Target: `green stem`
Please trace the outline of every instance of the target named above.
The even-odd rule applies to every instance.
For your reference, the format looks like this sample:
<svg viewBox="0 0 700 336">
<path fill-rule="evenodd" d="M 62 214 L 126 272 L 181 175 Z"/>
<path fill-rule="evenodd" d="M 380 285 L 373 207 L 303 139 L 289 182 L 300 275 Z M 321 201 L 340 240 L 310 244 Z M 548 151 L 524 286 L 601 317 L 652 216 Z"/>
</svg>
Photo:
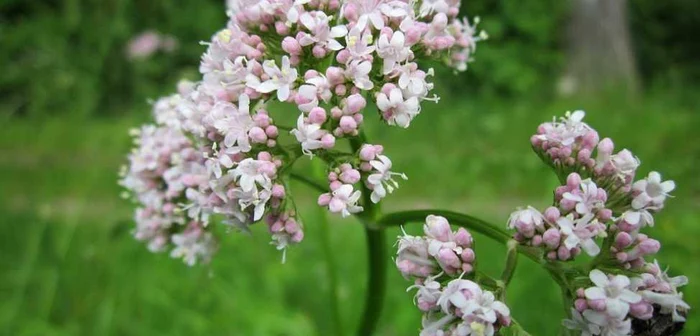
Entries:
<svg viewBox="0 0 700 336">
<path fill-rule="evenodd" d="M 339 291 L 337 269 L 333 252 L 329 222 L 326 213 L 323 208 L 317 206 L 317 215 L 322 245 L 323 253 L 326 265 L 326 271 L 329 282 L 329 303 L 331 312 L 333 327 L 335 331 L 335 335 L 343 336 L 344 332 L 340 310 L 339 297 L 338 299 Z M 323 169 L 317 164 L 312 164 L 313 176 L 323 176 Z M 309 180 L 302 180 L 308 184 L 316 182 Z M 305 179 L 301 176 L 298 177 Z"/>
<path fill-rule="evenodd" d="M 385 240 L 385 231 L 381 229 L 375 229 L 365 226 L 366 239 L 368 250 L 367 258 L 369 266 L 367 284 L 367 288 L 364 311 L 362 319 L 357 335 L 362 336 L 373 335 L 379 320 L 384 300 L 386 284 L 386 272 L 388 255 L 387 254 Z"/>
<path fill-rule="evenodd" d="M 503 271 L 501 275 L 501 280 L 506 288 L 507 287 L 514 274 L 515 270 L 517 266 L 518 254 L 517 248 L 518 246 L 518 242 L 514 240 L 509 240 L 507 244 L 507 253 L 506 262 Z M 505 294 L 505 289 L 504 287 L 504 296 Z"/>
<path fill-rule="evenodd" d="M 464 227 L 470 230 L 484 235 L 504 245 L 511 239 L 511 235 L 503 229 L 478 218 L 471 216 L 451 211 L 443 210 L 413 210 L 407 211 L 397 212 L 385 215 L 379 219 L 378 224 L 381 226 L 397 226 L 409 222 L 423 222 L 428 215 L 437 215 L 445 217 L 450 223 Z M 518 253 L 523 254 L 532 260 L 540 264 L 546 263 L 542 257 L 542 253 L 539 249 L 522 245 L 517 246 Z"/>
<path fill-rule="evenodd" d="M 300 182 L 301 182 L 310 187 L 324 193 L 329 191 L 328 188 L 307 177 L 297 173 L 293 172 L 289 174 L 290 178 L 291 178 Z"/>
</svg>

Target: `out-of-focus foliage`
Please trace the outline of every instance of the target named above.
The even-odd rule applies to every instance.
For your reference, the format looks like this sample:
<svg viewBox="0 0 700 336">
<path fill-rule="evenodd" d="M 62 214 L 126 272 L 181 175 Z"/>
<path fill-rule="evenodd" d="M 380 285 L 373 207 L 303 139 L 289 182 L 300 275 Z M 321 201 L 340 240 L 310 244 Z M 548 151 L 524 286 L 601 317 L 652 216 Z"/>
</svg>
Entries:
<svg viewBox="0 0 700 336">
<path fill-rule="evenodd" d="M 0 114 L 39 115 L 71 114 L 80 116 L 122 114 L 135 104 L 157 97 L 173 87 L 169 84 L 197 69 L 198 58 L 205 48 L 198 46 L 198 41 L 207 40 L 225 20 L 223 1 L 184 1 L 178 2 L 163 0 L 143 1 L 109 0 L 26 1 L 11 0 L 3 4 L 0 19 L 0 62 L 3 66 L 3 73 L 0 77 L 0 93 L 3 97 Z M 125 48 L 129 39 L 143 31 L 151 29 L 177 37 L 182 47 L 172 54 L 157 54 L 149 60 L 131 61 L 126 57 Z"/>
<path fill-rule="evenodd" d="M 697 35 L 700 30 L 700 1 L 692 0 L 676 0 L 654 1 L 643 0 L 645 1 L 630 1 L 630 25 L 640 73 L 647 82 L 656 81 L 671 81 L 685 83 L 700 80 L 700 64 L 697 59 L 700 54 L 700 40 Z"/>
<path fill-rule="evenodd" d="M 198 60 L 204 48 L 198 46 L 198 42 L 209 38 L 225 21 L 223 0 L 183 1 L 86 0 L 40 1 L 5 0 L 0 12 L 0 61 L 3 65 L 3 73 L 0 77 L 0 115 L 116 115 L 130 112 L 130 107 L 172 91 L 175 82 L 182 77 L 195 78 Z M 551 95 L 565 65 L 566 27 L 569 1 L 513 1 L 469 0 L 462 4 L 463 14 L 482 18 L 480 26 L 488 32 L 491 41 L 480 44 L 475 63 L 466 74 L 451 76 L 450 70 L 437 68 L 440 85 L 457 93 L 468 92 L 496 96 Z M 700 76 L 700 66 L 694 61 L 700 52 L 700 43 L 694 34 L 700 30 L 700 3 L 692 0 L 636 0 L 630 2 L 630 22 L 640 70 L 647 84 L 660 79 L 684 82 Z M 131 61 L 125 56 L 125 48 L 130 38 L 146 30 L 153 30 L 178 37 L 180 48 L 171 54 L 157 54 L 147 60 Z"/>
</svg>

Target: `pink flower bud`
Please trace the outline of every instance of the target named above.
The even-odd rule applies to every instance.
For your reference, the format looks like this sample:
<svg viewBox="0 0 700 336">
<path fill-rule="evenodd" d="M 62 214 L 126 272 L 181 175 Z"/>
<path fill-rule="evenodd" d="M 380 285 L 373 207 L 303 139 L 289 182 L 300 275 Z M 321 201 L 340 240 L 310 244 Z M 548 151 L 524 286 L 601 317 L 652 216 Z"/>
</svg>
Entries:
<svg viewBox="0 0 700 336">
<path fill-rule="evenodd" d="M 599 156 L 604 155 L 604 156 L 608 156 L 612 154 L 614 150 L 614 145 L 611 139 L 609 138 L 604 138 L 599 142 L 597 147 L 598 153 Z"/>
<path fill-rule="evenodd" d="M 288 36 L 283 39 L 282 44 L 282 46 L 281 44 L 283 50 L 291 55 L 300 55 L 302 51 L 302 48 L 298 41 L 295 38 Z"/>
<path fill-rule="evenodd" d="M 280 21 L 276 21 L 275 24 L 275 31 L 276 31 L 278 35 L 282 35 L 282 36 L 290 34 L 289 33 L 289 28 L 284 22 Z"/>
<path fill-rule="evenodd" d="M 361 147 L 359 155 L 360 159 L 364 161 L 370 161 L 375 159 L 376 153 L 374 146 L 367 144 L 366 144 Z"/>
<path fill-rule="evenodd" d="M 440 250 L 439 251 L 437 257 L 438 260 L 443 264 L 449 266 L 453 268 L 458 268 L 461 264 L 459 259 L 457 256 L 451 249 L 444 248 Z"/>
<path fill-rule="evenodd" d="M 654 239 L 647 239 L 643 241 L 639 244 L 639 246 L 640 252 L 645 255 L 658 253 L 657 252 L 659 251 L 661 246 L 659 241 Z"/>
<path fill-rule="evenodd" d="M 559 247 L 557 251 L 557 255 L 560 260 L 568 260 L 571 256 L 569 249 L 568 249 L 563 245 Z"/>
<path fill-rule="evenodd" d="M 360 112 L 366 105 L 366 101 L 364 97 L 361 96 L 363 95 L 357 94 L 353 94 L 348 97 L 346 101 L 346 111 L 350 113 L 350 114 L 354 114 Z"/>
<path fill-rule="evenodd" d="M 460 256 L 463 262 L 470 263 L 474 262 L 475 258 L 475 254 L 473 250 L 470 248 L 465 248 L 467 249 L 463 249 L 461 256 Z"/>
<path fill-rule="evenodd" d="M 326 149 L 329 149 L 334 147 L 335 143 L 335 138 L 333 135 L 329 134 L 326 134 L 322 136 L 321 141 L 322 146 Z"/>
<path fill-rule="evenodd" d="M 321 46 L 317 45 L 315 45 L 312 49 L 312 53 L 314 57 L 318 58 L 322 58 L 326 56 L 327 52 L 325 48 Z"/>
<path fill-rule="evenodd" d="M 584 299 L 578 298 L 580 299 L 575 300 L 574 304 L 577 311 L 582 312 L 588 308 L 588 306 L 586 300 Z"/>
<path fill-rule="evenodd" d="M 258 143 L 263 143 L 267 141 L 267 135 L 266 135 L 264 130 L 259 127 L 255 127 L 251 128 L 248 134 L 253 142 Z"/>
<path fill-rule="evenodd" d="M 457 231 L 454 236 L 454 240 L 456 244 L 463 247 L 467 247 L 472 245 L 473 239 L 470 233 L 464 228 L 460 227 Z"/>
<path fill-rule="evenodd" d="M 344 171 L 340 176 L 340 180 L 347 184 L 353 184 L 359 182 L 361 178 L 360 173 L 358 170 L 352 169 L 351 169 Z"/>
<path fill-rule="evenodd" d="M 440 216 L 429 215 L 426 219 L 426 223 L 424 229 L 426 235 L 431 236 L 440 241 L 445 242 L 449 242 L 452 234 L 451 228 L 448 221 L 444 217 Z"/>
<path fill-rule="evenodd" d="M 351 55 L 349 50 L 345 49 L 344 49 L 340 51 L 339 51 L 336 56 L 336 61 L 341 64 L 347 64 L 350 59 Z"/>
<path fill-rule="evenodd" d="M 278 129 L 276 126 L 272 125 L 265 128 L 265 133 L 268 137 L 272 138 L 276 138 L 278 135 Z"/>
<path fill-rule="evenodd" d="M 285 196 L 285 187 L 279 184 L 274 184 L 271 191 L 272 196 L 276 198 L 284 198 Z"/>
<path fill-rule="evenodd" d="M 606 222 L 612 218 L 612 214 L 613 216 L 612 210 L 608 209 L 602 209 L 598 211 L 597 215 L 598 219 L 602 222 Z"/>
<path fill-rule="evenodd" d="M 318 195 L 318 205 L 323 206 L 327 206 L 331 201 L 331 194 L 327 193 L 323 194 L 322 193 L 319 197 Z"/>
<path fill-rule="evenodd" d="M 615 247 L 621 250 L 626 248 L 632 244 L 632 237 L 626 232 L 621 232 L 616 235 L 615 240 Z"/>
<path fill-rule="evenodd" d="M 334 119 L 340 119 L 343 115 L 343 113 L 341 109 L 336 106 L 336 107 L 331 108 L 331 117 Z"/>
<path fill-rule="evenodd" d="M 638 319 L 645 320 L 652 319 L 654 310 L 652 305 L 648 302 L 642 300 L 638 302 L 630 304 L 629 314 Z"/>
<path fill-rule="evenodd" d="M 575 173 L 571 173 L 567 178 L 567 187 L 574 189 L 577 189 L 579 186 L 581 182 L 581 178 L 579 174 Z"/>
<path fill-rule="evenodd" d="M 323 108 L 319 107 L 313 107 L 309 113 L 309 121 L 312 123 L 318 124 L 322 124 L 326 121 L 327 117 L 326 112 Z"/>
<path fill-rule="evenodd" d="M 560 212 L 558 208 L 551 206 L 545 210 L 543 215 L 544 215 L 545 220 L 550 223 L 555 223 L 560 217 Z"/>
<path fill-rule="evenodd" d="M 342 182 L 341 182 L 337 180 L 336 181 L 332 181 L 329 185 L 329 186 L 332 192 L 336 190 L 342 186 Z"/>
<path fill-rule="evenodd" d="M 538 247 L 539 246 L 543 243 L 543 239 L 541 235 L 534 235 L 532 238 L 531 243 L 532 241 L 532 246 Z"/>
<path fill-rule="evenodd" d="M 544 243 L 548 248 L 552 249 L 557 248 L 560 244 L 561 238 L 561 234 L 558 229 L 553 228 L 551 228 L 544 232 L 544 233 L 542 237 Z"/>
<path fill-rule="evenodd" d="M 302 241 L 304 237 L 304 232 L 301 230 L 299 230 L 292 235 L 292 239 L 291 239 L 293 243 L 298 243 Z"/>
<path fill-rule="evenodd" d="M 597 299 L 595 300 L 588 300 L 587 303 L 590 308 L 597 311 L 604 311 L 606 308 L 606 300 L 604 299 Z"/>
<path fill-rule="evenodd" d="M 335 86 L 334 91 L 335 92 L 337 96 L 345 96 L 347 92 L 347 88 L 345 85 L 341 84 Z"/>
<path fill-rule="evenodd" d="M 339 125 L 342 130 L 347 133 L 351 132 L 357 128 L 357 124 L 353 118 L 349 116 L 345 116 L 341 117 Z"/>
<path fill-rule="evenodd" d="M 344 82 L 344 73 L 342 69 L 338 67 L 329 67 L 326 71 L 326 76 L 330 84 L 335 85 L 340 84 Z"/>
</svg>

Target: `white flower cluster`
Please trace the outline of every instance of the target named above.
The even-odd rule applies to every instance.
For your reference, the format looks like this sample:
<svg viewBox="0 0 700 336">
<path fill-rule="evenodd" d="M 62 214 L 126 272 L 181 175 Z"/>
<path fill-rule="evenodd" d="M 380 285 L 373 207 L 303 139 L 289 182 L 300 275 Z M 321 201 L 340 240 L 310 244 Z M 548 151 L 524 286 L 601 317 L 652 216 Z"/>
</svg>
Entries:
<svg viewBox="0 0 700 336">
<path fill-rule="evenodd" d="M 196 172 L 174 177 L 168 183 L 179 186 L 174 197 L 159 200 L 162 204 L 152 202 L 138 211 L 138 223 L 155 222 L 159 224 L 140 224 L 137 236 L 150 241 L 160 236 L 154 246 L 162 248 L 164 240 L 182 246 L 174 255 L 183 256 L 191 263 L 197 260 L 186 255 L 204 255 L 205 249 L 192 245 L 192 241 L 213 242 L 207 230 L 211 216 L 221 216 L 224 223 L 243 230 L 263 219 L 267 222 L 274 245 L 281 249 L 302 240 L 304 234 L 292 202 L 289 198 L 286 173 L 301 155 L 320 157 L 329 164 L 329 192 L 319 197 L 319 204 L 345 216 L 362 211 L 365 201 L 355 183 L 363 183 L 371 193 L 366 199 L 376 203 L 398 187 L 397 178 L 406 176 L 391 171 L 391 160 L 383 154 L 381 146 L 358 143 L 351 154 L 336 146 L 337 139 L 361 140 L 360 129 L 368 99 L 376 103 L 378 114 L 387 124 L 406 128 L 420 111 L 423 100 L 438 100 L 430 94 L 432 69 L 422 70 L 416 62 L 423 58 L 439 59 L 463 71 L 481 38 L 466 20 L 458 20 L 459 2 L 450 0 L 415 2 L 403 0 L 234 0 L 228 2 L 229 23 L 208 42 L 200 64 L 201 81 L 180 83 L 177 94 L 156 102 L 158 132 L 178 134 L 196 158 Z M 135 186 L 141 160 L 171 168 L 181 164 L 148 157 L 152 155 L 167 155 L 143 140 L 137 151 L 157 151 L 132 156 L 130 172 L 123 183 L 140 199 L 170 186 L 163 184 L 165 170 L 155 167 L 148 174 L 153 182 L 144 187 Z M 268 111 L 269 101 L 292 103 L 300 111 L 296 126 L 277 124 Z M 197 227 L 183 233 L 169 231 L 169 223 L 196 223 Z M 291 143 L 281 144 L 280 129 L 289 130 Z M 171 208 L 177 210 L 173 216 L 165 211 Z M 143 233 L 146 226 L 155 233 Z"/>
<path fill-rule="evenodd" d="M 398 250 L 396 260 L 397 267 L 405 278 L 415 277 L 415 285 L 409 289 L 416 289 L 415 304 L 424 314 L 422 336 L 442 336 L 493 335 L 499 328 L 510 324 L 510 311 L 504 303 L 496 300 L 493 293 L 482 289 L 477 283 L 463 278 L 466 274 L 473 272 L 475 256 L 472 246 L 472 237 L 466 229 L 460 227 L 456 232 L 452 231 L 448 222 L 444 217 L 429 215 L 424 226 L 425 236 L 410 236 L 406 234 L 398 237 Z"/>
<path fill-rule="evenodd" d="M 514 238 L 523 244 L 541 248 L 548 259 L 568 261 L 584 250 L 589 256 L 597 256 L 598 265 L 604 265 L 606 271 L 619 270 L 618 275 L 606 274 L 595 268 L 590 274 L 590 279 L 595 286 L 577 291 L 579 298 L 572 312 L 572 319 L 565 322 L 566 327 L 582 330 L 583 335 L 631 335 L 633 321 L 648 320 L 655 316 L 671 314 L 674 322 L 684 321 L 679 313 L 689 308 L 676 288 L 688 282 L 685 277 L 670 278 L 654 263 L 647 262 L 644 257 L 658 253 L 661 243 L 640 232 L 641 228 L 654 225 L 653 213 L 663 210 L 665 201 L 675 186 L 674 181 L 662 181 L 659 173 L 651 172 L 647 177 L 634 182 L 639 160 L 627 149 L 613 155 L 613 142 L 608 138 L 600 140 L 597 132 L 583 121 L 584 111 L 575 111 L 560 119 L 540 125 L 531 142 L 536 153 L 551 166 L 565 183 L 554 190 L 554 205 L 541 212 L 531 207 L 514 212 L 508 221 L 508 227 L 515 230 Z M 638 274 L 631 279 L 624 274 Z"/>
<path fill-rule="evenodd" d="M 659 267 L 656 262 L 645 265 L 645 272 L 637 277 L 630 278 L 624 275 L 607 275 L 602 271 L 595 269 L 591 271 L 589 277 L 593 286 L 586 288 L 580 288 L 577 292 L 578 298 L 575 302 L 575 307 L 571 309 L 572 319 L 564 320 L 563 325 L 570 329 L 579 330 L 586 336 L 596 335 L 623 336 L 634 334 L 632 320 L 647 321 L 660 314 L 671 315 L 672 322 L 682 322 L 686 320 L 681 313 L 685 313 L 690 307 L 683 300 L 682 294 L 677 291 L 678 287 L 687 284 L 687 278 L 683 276 L 670 278 Z"/>
<path fill-rule="evenodd" d="M 178 258 L 183 258 L 186 263 L 192 265 L 198 260 L 208 261 L 216 249 L 216 242 L 206 228 L 206 218 L 191 215 L 194 209 L 183 209 L 181 205 L 188 202 L 188 188 L 199 181 L 205 181 L 206 171 L 203 157 L 200 151 L 195 150 L 191 141 L 176 128 L 165 125 L 161 122 L 170 112 L 176 96 L 162 99 L 154 105 L 154 115 L 159 124 L 153 125 L 146 125 L 132 131 L 135 148 L 129 156 L 129 166 L 122 169 L 120 184 L 127 189 L 126 197 L 132 197 L 138 205 L 135 214 L 136 227 L 134 234 L 136 239 L 147 242 L 151 251 L 163 251 L 172 247 L 171 256 Z"/>
</svg>

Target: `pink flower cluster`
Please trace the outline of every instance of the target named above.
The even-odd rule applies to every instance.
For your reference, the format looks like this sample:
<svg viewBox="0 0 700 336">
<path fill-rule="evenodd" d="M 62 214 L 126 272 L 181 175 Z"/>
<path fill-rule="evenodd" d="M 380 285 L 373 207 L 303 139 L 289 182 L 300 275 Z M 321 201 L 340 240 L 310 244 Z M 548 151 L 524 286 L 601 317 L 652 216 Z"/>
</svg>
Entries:
<svg viewBox="0 0 700 336">
<path fill-rule="evenodd" d="M 690 307 L 683 300 L 683 294 L 678 292 L 677 288 L 687 284 L 687 278 L 683 276 L 671 278 L 654 262 L 645 264 L 641 275 L 630 278 L 624 275 L 607 274 L 597 269 L 592 270 L 589 275 L 592 286 L 587 288 L 580 288 L 576 291 L 577 298 L 571 311 L 572 318 L 563 322 L 568 329 L 581 330 L 584 335 L 634 335 L 632 320 L 647 321 L 659 315 L 671 315 L 672 322 L 681 322 L 686 320 L 683 315 Z"/>
<path fill-rule="evenodd" d="M 629 151 L 625 149 L 613 155 L 613 142 L 608 138 L 600 140 L 597 132 L 583 121 L 584 111 L 575 111 L 556 121 L 540 125 L 536 134 L 531 139 L 535 152 L 554 169 L 565 183 L 554 190 L 554 204 L 542 213 L 532 207 L 514 212 L 508 222 L 508 227 L 516 230 L 514 238 L 524 244 L 543 248 L 548 259 L 569 260 L 583 251 L 592 256 L 598 255 L 601 251 L 598 238 L 608 237 L 610 241 L 610 251 L 603 251 L 625 268 L 639 268 L 645 264 L 644 256 L 657 253 L 661 243 L 638 232 L 642 227 L 654 225 L 652 213 L 661 210 L 669 193 L 676 187 L 672 180 L 663 182 L 659 173 L 653 172 L 646 178 L 632 183 L 640 161 Z"/>
<path fill-rule="evenodd" d="M 429 215 L 424 226 L 425 236 L 412 236 L 405 234 L 398 237 L 398 250 L 396 260 L 396 266 L 405 278 L 415 277 L 415 284 L 408 289 L 416 289 L 415 302 L 417 306 L 424 314 L 422 335 L 452 335 L 456 336 L 477 335 L 493 335 L 499 328 L 510 324 L 510 311 L 504 303 L 496 300 L 493 293 L 482 289 L 477 283 L 463 278 L 466 274 L 473 273 L 475 257 L 472 237 L 466 229 L 460 228 L 453 233 L 447 220 L 440 216 Z"/>
<path fill-rule="evenodd" d="M 192 142 L 178 130 L 161 124 L 146 125 L 132 131 L 135 148 L 129 156 L 129 166 L 122 169 L 120 183 L 127 191 L 124 197 L 131 197 L 138 205 L 134 217 L 136 224 L 134 235 L 137 240 L 146 241 L 151 252 L 162 251 L 172 248 L 171 255 L 177 258 L 183 258 L 186 263 L 192 265 L 198 260 L 209 260 L 216 249 L 216 242 L 206 228 L 206 218 L 195 218 L 179 206 L 186 202 L 188 186 L 205 174 L 204 159 L 199 151 L 194 148 Z M 169 112 L 169 98 L 164 98 L 155 104 L 154 113 L 157 120 Z"/>
<path fill-rule="evenodd" d="M 211 216 L 217 216 L 225 224 L 245 230 L 252 224 L 265 218 L 275 246 L 282 249 L 303 239 L 303 228 L 296 215 L 294 204 L 288 197 L 287 173 L 296 160 L 304 156 L 322 158 L 328 165 L 329 192 L 319 196 L 319 204 L 345 216 L 362 211 L 367 199 L 375 204 L 398 187 L 397 177 L 405 179 L 405 175 L 393 172 L 391 159 L 382 154 L 383 146 L 358 143 L 368 101 L 376 102 L 379 117 L 388 124 L 406 128 L 419 113 L 423 100 L 437 101 L 430 78 L 433 69 L 421 69 L 417 62 L 424 58 L 439 59 L 459 70 L 464 70 L 481 37 L 466 20 L 457 20 L 459 2 L 450 0 L 415 2 L 403 0 L 233 0 L 228 2 L 229 23 L 208 41 L 200 65 L 201 80 L 194 82 L 180 82 L 177 94 L 156 102 L 156 122 L 167 132 L 177 133 L 197 155 L 197 172 L 178 177 L 178 200 L 172 206 L 181 222 L 196 222 L 197 226 L 178 239 L 183 244 L 190 242 L 197 232 L 206 232 Z M 269 109 L 274 101 L 290 104 L 300 111 L 296 125 L 279 125 Z M 140 212 L 139 221 L 152 221 L 164 212 L 164 208 L 156 204 Z M 356 146 L 350 154 L 337 143 L 342 138 L 351 140 Z M 162 189 L 163 183 L 154 183 L 143 191 L 134 191 L 139 194 Z M 363 197 L 358 182 L 367 187 L 371 195 Z M 291 137 L 282 137 L 281 130 L 288 131 Z M 162 174 L 156 173 L 154 179 L 158 182 Z M 186 248 L 188 252 L 202 249 Z M 291 143 L 278 143 L 284 139 Z"/>
<path fill-rule="evenodd" d="M 666 199 L 675 187 L 674 181 L 662 181 L 660 173 L 652 172 L 646 177 L 634 182 L 639 160 L 626 148 L 613 154 L 614 144 L 609 138 L 600 140 L 597 132 L 583 122 L 584 111 L 576 111 L 550 123 L 540 125 L 536 134 L 530 139 L 534 149 L 542 160 L 553 168 L 563 182 L 554 192 L 554 204 L 542 213 L 531 207 L 514 212 L 508 222 L 508 227 L 516 230 L 514 237 L 519 243 L 541 248 L 548 259 L 567 261 L 583 251 L 592 256 L 597 256 L 592 262 L 595 268 L 588 275 L 593 286 L 578 289 L 571 319 L 563 321 L 566 327 L 581 331 L 583 335 L 630 335 L 634 333 L 633 321 L 646 321 L 661 315 L 671 315 L 674 322 L 684 321 L 682 314 L 689 308 L 676 288 L 687 283 L 687 278 L 683 276 L 671 278 L 654 263 L 646 262 L 645 257 L 658 253 L 661 243 L 639 232 L 644 226 L 654 226 L 653 214 L 663 208 Z"/>
</svg>

